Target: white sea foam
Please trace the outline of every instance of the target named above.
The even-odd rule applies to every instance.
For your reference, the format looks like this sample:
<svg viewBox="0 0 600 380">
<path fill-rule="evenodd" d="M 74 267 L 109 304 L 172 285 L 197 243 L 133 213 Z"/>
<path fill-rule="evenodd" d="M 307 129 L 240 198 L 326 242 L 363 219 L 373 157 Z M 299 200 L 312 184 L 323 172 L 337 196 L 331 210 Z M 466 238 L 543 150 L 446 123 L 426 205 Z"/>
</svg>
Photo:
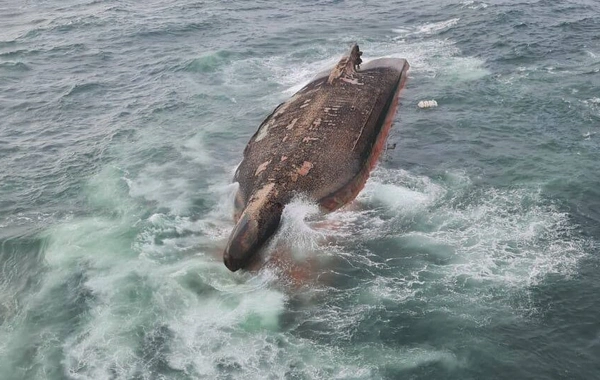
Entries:
<svg viewBox="0 0 600 380">
<path fill-rule="evenodd" d="M 277 55 L 269 57 L 251 58 L 234 62 L 224 70 L 224 78 L 227 85 L 239 89 L 246 89 L 254 93 L 257 84 L 247 78 L 257 78 L 256 80 L 264 81 L 267 73 L 266 80 L 275 82 L 285 87 L 283 92 L 275 95 L 274 101 L 279 101 L 301 89 L 305 85 L 318 73 L 322 71 L 330 68 L 336 63 L 339 58 L 338 54 L 331 50 L 323 48 L 321 58 L 308 60 L 309 59 L 299 60 L 291 53 L 283 55 Z"/>
<path fill-rule="evenodd" d="M 74 219 L 50 231 L 46 257 L 50 270 L 31 305 L 39 304 L 77 272 L 84 276 L 77 286 L 91 294 L 80 328 L 63 343 L 64 365 L 72 378 L 87 379 L 150 377 L 156 364 L 197 377 L 216 378 L 228 373 L 237 373 L 251 379 L 264 378 L 266 364 L 270 375 L 283 377 L 295 365 L 301 375 L 342 379 L 349 373 L 362 373 L 366 377 L 377 377 L 373 369 L 385 365 L 404 369 L 434 362 L 451 368 L 462 364 L 452 352 L 416 347 L 382 351 L 367 346 L 368 356 L 305 340 L 296 334 L 281 331 L 281 317 L 286 313 L 289 294 L 281 289 L 279 275 L 266 268 L 256 274 L 227 272 L 219 258 L 206 253 L 211 234 L 226 238 L 232 225 L 229 212 L 236 185 L 214 184 L 211 195 L 220 201 L 200 220 L 157 212 L 138 222 L 134 212 L 136 207 L 126 188 L 120 189 L 117 171 L 114 177 L 104 177 L 104 185 L 89 188 L 111 196 L 93 196 L 97 201 L 106 198 L 121 212 L 113 216 Z M 474 189 L 464 173 L 448 173 L 441 182 L 403 170 L 377 168 L 355 204 L 325 216 L 320 214 L 315 204 L 299 197 L 285 209 L 281 228 L 274 242 L 290 244 L 302 252 L 313 250 L 342 258 L 360 273 L 379 272 L 375 277 L 366 276 L 357 287 L 340 292 L 317 286 L 304 292 L 325 293 L 327 301 L 312 306 L 309 296 L 298 320 L 340 343 L 352 340 L 358 327 L 386 304 L 425 300 L 431 308 L 477 324 L 487 324 L 490 302 L 496 312 L 510 306 L 510 298 L 543 280 L 549 274 L 569 276 L 584 253 L 584 242 L 577 237 L 567 214 L 543 202 L 538 193 L 527 190 Z M 384 259 L 383 252 L 355 246 L 384 240 L 399 246 L 397 254 Z M 139 232 L 133 243 L 122 231 L 139 224 Z M 355 300 L 352 307 L 340 307 L 349 297 Z M 531 312 L 532 306 L 525 304 L 522 312 Z"/>
<path fill-rule="evenodd" d="M 326 231 L 320 231 L 315 229 L 309 224 L 309 220 L 315 216 L 321 218 L 321 213 L 317 204 L 304 198 L 299 197 L 286 206 L 283 213 L 280 227 L 278 232 L 272 242 L 274 246 L 284 243 L 288 247 L 292 249 L 293 253 L 302 256 L 302 254 L 317 249 L 319 244 L 325 236 Z"/>
<path fill-rule="evenodd" d="M 471 0 L 465 0 L 460 3 L 462 8 L 465 8 L 475 10 L 480 10 L 488 8 L 488 4 L 484 2 Z"/>
<path fill-rule="evenodd" d="M 416 30 L 415 34 L 433 34 L 441 31 L 446 30 L 458 24 L 460 18 L 454 18 L 448 20 L 432 23 L 427 23 L 420 26 Z"/>
<path fill-rule="evenodd" d="M 425 208 L 444 195 L 446 191 L 443 187 L 435 183 L 428 178 L 411 175 L 407 170 L 387 170 L 379 167 L 372 175 L 372 179 L 368 181 L 363 192 L 358 197 L 359 201 L 370 203 L 381 204 L 390 212 L 397 214 L 411 214 L 422 212 Z"/>
<path fill-rule="evenodd" d="M 400 303 L 425 297 L 434 305 L 440 300 L 460 299 L 469 305 L 468 317 L 479 323 L 485 323 L 486 319 L 478 310 L 491 302 L 487 297 L 489 289 L 496 289 L 494 301 L 497 310 L 509 307 L 510 298 L 545 280 L 548 275 L 568 277 L 577 270 L 579 260 L 586 255 L 586 242 L 578 236 L 569 215 L 544 202 L 538 193 L 529 189 L 509 190 L 487 189 L 461 200 L 472 187 L 455 183 L 439 188 L 435 185 L 403 188 L 410 180 L 425 183 L 429 182 L 404 171 L 378 170 L 384 173 L 385 183 L 379 183 L 376 174 L 359 199 L 363 202 L 385 202 L 384 212 L 397 213 L 396 217 L 385 219 L 374 218 L 372 223 L 366 222 L 354 227 L 362 239 L 378 239 L 384 236 L 398 247 L 398 253 L 389 263 L 410 262 L 406 270 L 395 271 L 394 275 L 377 277 L 371 283 L 369 293 L 377 300 L 389 299 Z M 535 312 L 532 305 L 523 304 L 523 313 Z M 390 185 L 394 171 L 397 176 L 396 185 Z M 498 294 L 498 288 L 504 289 Z"/>
<path fill-rule="evenodd" d="M 403 36 L 416 35 L 428 35 L 435 34 L 442 31 L 446 30 L 458 24 L 461 18 L 455 18 L 451 19 L 437 22 L 429 23 L 422 24 L 414 27 L 406 28 L 399 28 L 392 30 L 396 33 Z"/>
<path fill-rule="evenodd" d="M 585 106 L 588 111 L 596 115 L 600 115 L 600 98 L 598 97 L 594 97 L 589 99 L 582 100 L 578 101 Z M 586 138 L 592 135 L 596 133 L 595 132 L 589 130 L 588 129 Z M 595 126 L 591 126 L 593 130 Z"/>
<path fill-rule="evenodd" d="M 191 138 L 183 142 L 181 151 L 184 156 L 197 164 L 202 165 L 208 165 L 213 163 L 213 159 L 207 146 L 206 145 L 207 136 L 206 135 L 207 128 L 205 127 L 202 132 L 197 134 Z"/>
<path fill-rule="evenodd" d="M 439 32 L 457 25 L 460 19 L 455 18 L 447 20 L 398 29 L 394 29 L 396 36 L 387 41 L 373 42 L 361 44 L 361 49 L 364 53 L 363 61 L 383 57 L 406 58 L 411 66 L 410 75 L 423 75 L 439 78 L 440 83 L 448 82 L 477 80 L 491 73 L 484 66 L 484 61 L 475 57 L 463 56 L 452 40 L 438 39 L 434 36 Z M 283 100 L 299 90 L 314 78 L 316 74 L 330 69 L 346 51 L 322 47 L 318 59 L 298 59 L 294 52 L 284 55 L 247 59 L 236 62 L 226 69 L 224 75 L 228 84 L 237 88 L 242 87 L 254 91 L 255 85 L 247 80 L 249 76 L 259 78 L 263 82 L 266 71 L 268 80 L 279 84 L 285 89 L 279 94 L 272 94 L 267 97 L 272 104 Z"/>
<path fill-rule="evenodd" d="M 372 50 L 365 48 L 365 60 L 371 57 L 384 56 L 407 59 L 411 66 L 410 75 L 424 75 L 438 80 L 440 84 L 446 83 L 451 84 L 457 81 L 470 81 L 479 79 L 490 74 L 489 70 L 484 67 L 484 61 L 476 57 L 462 56 L 460 51 L 451 40 L 423 39 L 408 39 L 398 35 L 393 42 L 375 46 Z"/>
<path fill-rule="evenodd" d="M 586 100 L 581 101 L 585 104 L 591 106 L 600 106 L 600 98 L 596 97 L 593 97 L 595 98 L 591 98 Z"/>
<path fill-rule="evenodd" d="M 88 304 L 89 310 L 81 321 L 81 329 L 64 342 L 64 364 L 71 377 L 79 379 L 96 379 L 148 377 L 153 373 L 153 362 L 140 357 L 140 336 L 149 341 L 150 347 L 141 350 L 157 350 L 153 360 L 165 361 L 173 370 L 191 371 L 192 376 L 218 377 L 222 365 L 229 360 L 239 361 L 251 378 L 259 378 L 258 371 L 252 376 L 252 368 L 265 359 L 264 352 L 254 350 L 262 344 L 276 353 L 278 348 L 274 343 L 264 342 L 266 335 L 261 332 L 278 329 L 278 316 L 283 311 L 286 295 L 268 286 L 275 278 L 267 271 L 253 276 L 246 274 L 231 275 L 220 261 L 209 255 L 181 255 L 184 250 L 198 245 L 201 241 L 180 234 L 190 230 L 209 234 L 222 216 L 223 210 L 217 207 L 205 220 L 193 221 L 188 218 L 158 213 L 150 215 L 134 244 L 123 234 L 135 222 L 136 216 L 130 212 L 120 212 L 116 218 L 102 217 L 77 219 L 51 230 L 46 255 L 50 271 L 32 304 L 39 304 L 66 281 L 74 271 L 83 273 L 84 281 L 77 285 L 94 295 Z M 101 188 L 103 192 L 121 196 L 111 200 L 115 205 L 120 203 L 131 211 L 136 209 L 125 191 L 106 190 L 112 186 L 109 177 Z M 230 199 L 232 186 L 217 187 L 216 194 Z M 238 331 L 238 338 L 232 338 L 230 331 Z M 159 352 L 168 348 L 169 355 L 164 356 Z M 165 234 L 174 236 L 166 239 L 158 237 Z"/>
<path fill-rule="evenodd" d="M 176 214 L 181 214 L 186 212 L 190 206 L 193 190 L 189 181 L 184 178 L 166 174 L 168 173 L 177 173 L 177 167 L 174 163 L 164 165 L 148 165 L 140 175 L 130 182 L 130 194 L 134 197 L 142 197 L 150 201 L 154 201 L 161 207 L 167 208 Z"/>
</svg>

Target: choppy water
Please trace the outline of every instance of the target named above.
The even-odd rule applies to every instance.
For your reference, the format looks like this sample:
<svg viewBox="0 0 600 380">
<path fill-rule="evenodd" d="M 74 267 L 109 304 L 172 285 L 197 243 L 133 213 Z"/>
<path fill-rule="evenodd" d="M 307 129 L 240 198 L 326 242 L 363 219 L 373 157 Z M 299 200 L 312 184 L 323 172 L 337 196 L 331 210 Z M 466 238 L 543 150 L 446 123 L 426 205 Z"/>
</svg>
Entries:
<svg viewBox="0 0 600 380">
<path fill-rule="evenodd" d="M 594 0 L 543 1 L 237 1 L 6 1 L 0 3 L 0 371 L 1 379 L 333 379 L 600 379 L 600 231 L 600 139 L 600 4 Z M 356 40 L 368 58 L 391 56 L 408 58 L 412 68 L 390 140 L 397 148 L 387 151 L 355 205 L 327 216 L 319 215 L 315 206 L 300 199 L 286 209 L 282 228 L 270 246 L 287 245 L 304 268 L 305 280 L 298 286 L 281 267 L 267 267 L 257 274 L 229 273 L 218 256 L 231 229 L 232 174 L 246 143 L 264 117 L 317 72 L 331 64 Z M 423 99 L 436 99 L 440 107 L 421 111 L 415 106 Z"/>
</svg>

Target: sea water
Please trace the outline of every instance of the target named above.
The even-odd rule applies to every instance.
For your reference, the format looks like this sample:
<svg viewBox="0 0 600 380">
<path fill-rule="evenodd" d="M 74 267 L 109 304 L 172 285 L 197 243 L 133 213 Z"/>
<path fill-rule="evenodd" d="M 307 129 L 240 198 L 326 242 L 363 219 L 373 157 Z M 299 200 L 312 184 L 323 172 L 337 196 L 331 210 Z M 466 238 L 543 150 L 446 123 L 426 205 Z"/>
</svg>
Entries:
<svg viewBox="0 0 600 380">
<path fill-rule="evenodd" d="M 0 379 L 600 379 L 600 228 L 600 134 L 600 3 L 592 0 L 541 1 L 342 1 L 247 1 L 6 0 L 0 4 Z M 272 109 L 337 60 L 356 41 L 364 52 L 363 58 L 403 57 L 412 65 L 389 140 L 390 145 L 355 203 L 326 216 L 302 196 L 286 207 L 280 229 L 265 251 L 285 251 L 292 259 L 251 272 L 229 272 L 219 258 L 233 225 L 233 173 L 249 138 Z M 421 100 L 436 100 L 436 108 L 418 108 Z"/>
</svg>

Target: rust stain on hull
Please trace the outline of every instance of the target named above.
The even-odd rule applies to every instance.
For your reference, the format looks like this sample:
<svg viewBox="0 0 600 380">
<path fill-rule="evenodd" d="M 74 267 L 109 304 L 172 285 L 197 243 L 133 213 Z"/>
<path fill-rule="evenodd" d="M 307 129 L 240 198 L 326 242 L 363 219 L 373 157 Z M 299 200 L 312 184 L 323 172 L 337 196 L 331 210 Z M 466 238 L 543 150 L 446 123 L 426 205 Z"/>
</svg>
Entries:
<svg viewBox="0 0 600 380">
<path fill-rule="evenodd" d="M 308 174 L 313 167 L 314 165 L 310 162 L 305 160 L 301 168 L 299 169 L 298 170 L 298 174 L 299 174 L 303 176 L 309 175 Z"/>
</svg>

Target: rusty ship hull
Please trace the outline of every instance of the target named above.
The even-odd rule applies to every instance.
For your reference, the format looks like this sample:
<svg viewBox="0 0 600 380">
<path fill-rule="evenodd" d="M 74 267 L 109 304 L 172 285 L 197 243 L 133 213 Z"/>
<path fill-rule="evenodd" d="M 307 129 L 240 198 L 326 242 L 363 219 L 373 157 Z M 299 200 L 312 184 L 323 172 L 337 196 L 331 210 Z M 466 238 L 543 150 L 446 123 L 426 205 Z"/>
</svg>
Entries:
<svg viewBox="0 0 600 380">
<path fill-rule="evenodd" d="M 318 203 L 324 211 L 332 211 L 353 200 L 364 186 L 383 149 L 397 109 L 399 94 L 405 83 L 409 65 L 405 59 L 387 58 L 377 59 L 362 65 L 360 49 L 355 44 L 350 52 L 329 73 L 317 77 L 285 102 L 279 105 L 262 123 L 244 150 L 244 157 L 233 178 L 240 185 L 235 200 L 235 226 L 224 254 L 224 262 L 231 271 L 243 268 L 276 230 L 284 207 L 294 197 L 301 194 Z"/>
</svg>

